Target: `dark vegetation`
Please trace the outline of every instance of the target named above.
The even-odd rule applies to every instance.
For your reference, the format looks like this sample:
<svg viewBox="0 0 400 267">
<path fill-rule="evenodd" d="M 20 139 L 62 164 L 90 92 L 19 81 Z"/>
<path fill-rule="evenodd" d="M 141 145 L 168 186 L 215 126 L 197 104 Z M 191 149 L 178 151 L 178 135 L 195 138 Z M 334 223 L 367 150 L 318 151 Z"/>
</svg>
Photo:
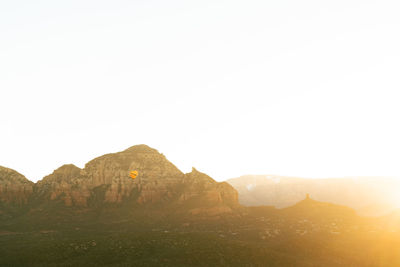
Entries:
<svg viewBox="0 0 400 267">
<path fill-rule="evenodd" d="M 211 218 L 177 215 L 168 209 L 162 212 L 156 207 L 151 206 L 129 212 L 128 208 L 105 207 L 96 213 L 86 213 L 73 208 L 63 209 L 62 214 L 57 206 L 44 212 L 2 221 L 0 225 L 0 266 L 400 266 L 400 235 L 396 227 L 389 228 L 385 221 L 360 217 L 351 212 L 347 208 L 318 202 L 311 200 L 305 200 L 288 209 L 279 210 L 269 207 L 244 208 L 236 215 L 219 216 Z"/>
</svg>

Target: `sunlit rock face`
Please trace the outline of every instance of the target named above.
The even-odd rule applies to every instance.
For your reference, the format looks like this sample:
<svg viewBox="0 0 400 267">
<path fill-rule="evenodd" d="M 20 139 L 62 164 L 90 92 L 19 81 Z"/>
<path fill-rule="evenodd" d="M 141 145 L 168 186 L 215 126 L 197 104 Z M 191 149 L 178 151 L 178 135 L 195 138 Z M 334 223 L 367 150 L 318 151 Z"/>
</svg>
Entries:
<svg viewBox="0 0 400 267">
<path fill-rule="evenodd" d="M 11 169 L 0 166 L 0 203 L 4 204 L 13 205 L 19 206 L 27 204 L 30 197 L 33 191 L 33 186 L 34 184 L 27 179 L 21 174 Z"/>
<path fill-rule="evenodd" d="M 51 174 L 45 177 L 35 185 L 35 197 L 41 201 L 58 201 L 63 203 L 67 206 L 87 206 L 87 201 L 90 196 L 90 187 L 88 184 L 87 178 L 81 175 L 82 170 L 74 165 L 70 164 L 68 165 L 64 165 L 56 170 Z"/>
<path fill-rule="evenodd" d="M 83 174 L 88 177 L 92 187 L 99 186 L 105 184 L 109 186 L 105 194 L 105 202 L 114 203 L 122 202 L 125 198 L 130 198 L 134 192 L 137 197 L 136 201 L 141 204 L 148 203 L 153 203 L 165 200 L 171 199 L 176 193 L 174 188 L 176 184 L 182 183 L 185 174 L 181 172 L 161 154 L 156 150 L 144 145 L 137 145 L 118 153 L 108 154 L 97 158 L 87 163 L 84 169 Z M 139 174 L 136 179 L 130 179 L 129 172 L 133 170 L 137 170 Z"/>
<path fill-rule="evenodd" d="M 90 207 L 95 198 L 96 203 L 111 204 L 129 203 L 143 205 L 159 203 L 164 204 L 173 204 L 194 208 L 203 207 L 194 213 L 207 213 L 212 207 L 212 213 L 226 213 L 238 206 L 238 194 L 228 183 L 218 183 L 208 176 L 194 169 L 191 173 L 184 174 L 156 150 L 145 145 L 137 145 L 121 152 L 108 154 L 96 158 L 89 162 L 81 169 L 73 165 L 64 165 L 37 183 L 35 190 L 37 197 L 40 201 L 56 201 L 66 206 L 79 207 Z M 138 176 L 134 179 L 130 178 L 129 173 L 132 169 L 138 171 Z"/>
<path fill-rule="evenodd" d="M 200 172 L 193 168 L 191 173 L 186 174 L 184 184 L 185 186 L 180 198 L 181 201 L 192 199 L 197 199 L 202 202 L 206 204 L 210 204 L 214 205 L 221 204 L 237 205 L 238 201 L 238 195 L 236 190 L 231 186 L 225 182 L 219 183 L 215 182 L 212 178 L 203 173 Z"/>
<path fill-rule="evenodd" d="M 192 172 L 185 174 L 185 179 L 183 184 L 183 188 L 177 201 L 187 208 L 190 215 L 206 217 L 215 217 L 224 214 L 231 214 L 239 207 L 238 200 L 238 195 L 231 185 L 224 182 L 220 183 L 215 182 L 212 178 L 203 173 L 199 172 L 193 167 Z"/>
</svg>

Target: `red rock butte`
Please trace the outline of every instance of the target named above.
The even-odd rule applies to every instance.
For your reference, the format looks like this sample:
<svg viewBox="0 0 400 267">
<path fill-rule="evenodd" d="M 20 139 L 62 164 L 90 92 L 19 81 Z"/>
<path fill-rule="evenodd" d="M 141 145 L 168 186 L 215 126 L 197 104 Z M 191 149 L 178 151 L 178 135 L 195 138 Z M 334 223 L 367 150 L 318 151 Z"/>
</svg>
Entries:
<svg viewBox="0 0 400 267">
<path fill-rule="evenodd" d="M 239 207 L 237 191 L 230 185 L 224 182 L 220 183 L 193 168 L 191 173 L 184 174 L 161 154 L 157 150 L 144 145 L 135 145 L 121 152 L 107 154 L 96 158 L 90 161 L 81 169 L 72 164 L 64 165 L 57 169 L 51 174 L 34 184 L 15 171 L 5 168 L 0 168 L 0 193 L 2 202 L 11 202 L 20 205 L 40 203 L 43 207 L 44 203 L 56 203 L 62 206 L 80 208 L 91 208 L 94 204 L 98 205 L 113 204 L 143 205 L 158 204 L 165 205 L 172 204 L 184 207 L 191 214 L 201 214 L 205 213 L 212 214 L 231 213 L 233 209 Z M 135 180 L 129 178 L 130 170 L 137 170 L 139 174 Z"/>
</svg>

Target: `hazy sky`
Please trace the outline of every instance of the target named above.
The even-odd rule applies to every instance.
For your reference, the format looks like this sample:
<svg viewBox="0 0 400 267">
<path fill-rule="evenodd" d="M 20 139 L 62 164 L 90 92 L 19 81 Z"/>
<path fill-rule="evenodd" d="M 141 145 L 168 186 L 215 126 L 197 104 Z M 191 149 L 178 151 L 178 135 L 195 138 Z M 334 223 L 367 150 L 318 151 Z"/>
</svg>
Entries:
<svg viewBox="0 0 400 267">
<path fill-rule="evenodd" d="M 115 1 L 45 1 L 0 1 L 0 165 L 16 169 L 34 182 L 63 164 L 72 163 L 80 167 L 95 157 L 143 143 L 157 149 L 185 173 L 193 166 L 219 180 L 247 174 L 274 174 L 316 177 L 363 175 L 400 175 L 400 7 L 397 1 L 369 0 L 323 1 L 264 1 L 221 1 L 217 0 L 187 1 Z"/>
</svg>

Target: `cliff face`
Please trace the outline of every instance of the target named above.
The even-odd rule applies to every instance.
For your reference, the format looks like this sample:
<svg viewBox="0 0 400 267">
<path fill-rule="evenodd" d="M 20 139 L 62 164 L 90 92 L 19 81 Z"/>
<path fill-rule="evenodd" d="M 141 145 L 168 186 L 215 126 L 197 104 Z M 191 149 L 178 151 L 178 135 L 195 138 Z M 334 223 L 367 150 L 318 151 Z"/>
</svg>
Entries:
<svg viewBox="0 0 400 267">
<path fill-rule="evenodd" d="M 161 154 L 156 150 L 144 145 L 138 145 L 121 152 L 102 156 L 87 163 L 81 175 L 86 176 L 91 187 L 95 187 L 103 185 L 108 185 L 108 189 L 105 193 L 105 202 L 112 203 L 119 203 L 135 194 L 137 197 L 136 201 L 141 204 L 158 202 L 162 200 L 169 200 L 175 195 L 177 190 L 176 186 L 182 183 L 185 174 L 180 171 Z M 139 173 L 138 177 L 134 180 L 129 177 L 129 172 L 136 169 Z"/>
<path fill-rule="evenodd" d="M 205 174 L 200 172 L 193 168 L 191 173 L 185 174 L 184 189 L 179 199 L 182 201 L 193 199 L 197 199 L 203 203 L 213 205 L 225 203 L 231 205 L 237 205 L 238 201 L 238 195 L 236 191 L 230 185 L 225 182 L 220 183 L 216 183 L 213 179 Z"/>
<path fill-rule="evenodd" d="M 27 179 L 21 174 L 11 169 L 0 166 L 0 204 L 7 205 L 19 206 L 27 204 L 30 197 L 33 191 L 33 186 L 34 184 Z"/>
<path fill-rule="evenodd" d="M 191 173 L 184 174 L 156 150 L 144 145 L 137 145 L 121 152 L 103 155 L 88 162 L 82 170 L 74 165 L 64 165 L 38 182 L 35 186 L 34 195 L 38 203 L 47 203 L 56 202 L 62 205 L 71 207 L 90 208 L 95 200 L 97 204 L 114 204 L 118 205 L 123 203 L 143 205 L 154 204 L 171 204 L 183 206 L 189 209 L 191 213 L 211 213 L 215 214 L 232 212 L 232 208 L 239 206 L 237 192 L 228 183 L 218 183 L 208 176 L 194 169 Z M 137 170 L 139 174 L 136 179 L 130 179 L 129 172 L 133 170 Z"/>
<path fill-rule="evenodd" d="M 213 216 L 226 213 L 232 213 L 235 208 L 239 207 L 237 191 L 233 189 L 233 187 L 224 182 L 220 183 L 216 183 L 213 179 L 205 174 L 200 172 L 193 168 L 191 173 L 185 174 L 184 189 L 179 197 L 179 201 L 186 204 L 189 209 L 190 214 L 195 215 Z"/>
<path fill-rule="evenodd" d="M 57 201 L 61 202 L 66 206 L 87 206 L 87 200 L 90 196 L 90 192 L 87 183 L 87 179 L 81 175 L 82 170 L 74 165 L 70 164 L 71 165 L 64 165 L 56 170 L 51 174 L 45 177 L 35 185 L 35 192 L 34 196 L 41 202 L 53 201 Z"/>
</svg>

